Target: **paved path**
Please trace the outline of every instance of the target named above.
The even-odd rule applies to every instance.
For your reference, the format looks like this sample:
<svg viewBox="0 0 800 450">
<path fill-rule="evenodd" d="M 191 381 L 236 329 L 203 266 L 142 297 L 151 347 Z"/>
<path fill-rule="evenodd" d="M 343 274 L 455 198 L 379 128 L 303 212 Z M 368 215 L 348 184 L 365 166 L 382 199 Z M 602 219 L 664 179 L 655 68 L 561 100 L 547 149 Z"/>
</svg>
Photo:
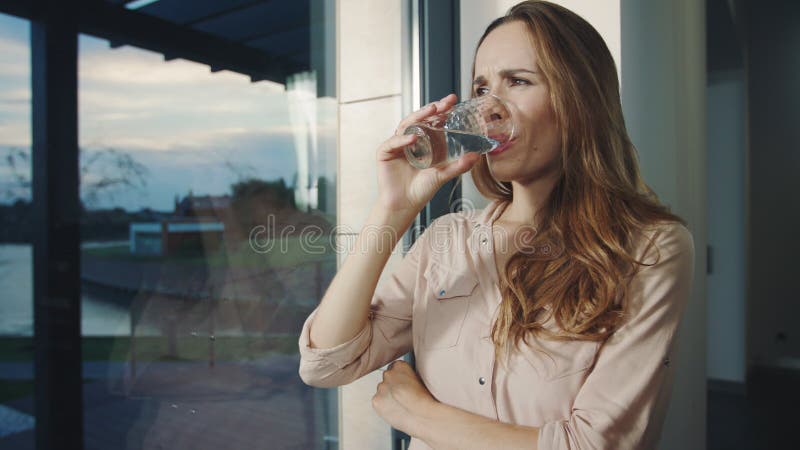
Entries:
<svg viewBox="0 0 800 450">
<path fill-rule="evenodd" d="M 119 377 L 124 371 L 129 370 L 128 362 L 115 362 L 93 361 L 83 363 L 83 377 L 86 379 L 93 379 Z M 0 362 L 0 380 L 32 380 L 34 376 L 33 362 Z M 161 364 L 174 364 L 170 362 Z"/>
<path fill-rule="evenodd" d="M 260 360 L 237 363 L 220 363 L 211 369 L 206 362 L 159 362 L 139 365 L 136 377 L 130 377 L 124 363 L 85 363 L 85 377 L 98 379 L 84 385 L 85 448 L 90 450 L 129 449 L 284 449 L 288 450 L 324 448 L 326 404 L 335 407 L 335 391 L 312 389 L 302 383 L 297 374 L 298 357 L 279 355 Z M 28 430 L 0 437 L 0 450 L 16 450 L 33 449 L 33 430 Z M 16 427 L 27 419 L 19 414 L 33 415 L 33 403 L 31 397 L 8 402 L 4 407 L 12 409 L 9 419 Z M 31 376 L 30 366 L 22 363 L 2 363 L 3 376 Z"/>
</svg>

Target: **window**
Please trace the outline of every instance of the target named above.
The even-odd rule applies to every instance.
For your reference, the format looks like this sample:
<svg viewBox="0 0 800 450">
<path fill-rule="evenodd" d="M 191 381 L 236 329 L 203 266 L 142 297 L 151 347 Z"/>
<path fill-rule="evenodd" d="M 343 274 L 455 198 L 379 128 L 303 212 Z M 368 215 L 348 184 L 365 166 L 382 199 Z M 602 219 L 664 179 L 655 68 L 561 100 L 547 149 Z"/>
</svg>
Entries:
<svg viewBox="0 0 800 450">
<path fill-rule="evenodd" d="M 82 407 L 85 448 L 248 448 L 268 441 L 273 448 L 338 449 L 336 390 L 311 389 L 298 376 L 297 332 L 333 277 L 337 262 L 331 246 L 322 245 L 335 227 L 336 107 L 333 74 L 333 1 L 280 2 L 243 0 L 191 2 L 164 0 L 127 2 L 110 0 L 79 13 L 78 100 L 80 192 L 80 246 L 81 334 L 84 401 Z M 0 227 L 0 286 L 11 290 L 0 306 L 0 363 L 27 375 L 26 384 L 0 378 L 4 408 L 10 391 L 29 409 L 13 407 L 13 419 L 26 423 L 27 447 L 33 441 L 31 271 L 30 237 L 15 211 L 30 204 L 30 70 L 15 72 L 31 57 L 5 51 L 28 52 L 27 22 L 3 16 L 0 37 L 0 101 L 9 106 L 2 109 L 0 186 L 4 194 Z M 19 434 L 7 434 L 5 408 L 0 415 L 0 448 L 17 448 Z M 21 15 L 32 13 L 22 6 L 14 6 Z M 19 234 L 21 244 L 8 243 Z"/>
<path fill-rule="evenodd" d="M 30 63 L 29 22 L 0 13 L 0 114 L 0 225 L 0 293 L 0 355 L 0 449 L 32 447 L 34 439 L 33 395 L 34 391 L 33 370 L 33 294 L 32 278 L 33 256 L 30 229 L 31 224 L 30 105 Z"/>
<path fill-rule="evenodd" d="M 210 70 L 206 64 L 129 46 L 115 47 L 106 40 L 82 35 L 79 44 L 81 195 L 84 208 L 82 230 L 82 290 L 86 442 L 96 442 L 98 448 L 159 448 L 250 447 L 256 442 L 270 442 L 274 448 L 336 448 L 336 390 L 315 390 L 304 385 L 297 375 L 297 335 L 306 316 L 315 307 L 335 271 L 336 258 L 328 246 L 318 253 L 305 248 L 299 234 L 311 228 L 328 234 L 335 224 L 335 99 L 318 95 L 316 73 L 306 68 L 280 80 L 262 80 L 231 70 Z M 169 9 L 172 2 L 153 2 L 140 8 L 146 14 L 180 23 L 180 14 L 191 14 L 192 29 L 244 42 L 246 46 L 281 51 L 273 55 L 310 64 L 311 54 L 325 51 L 312 46 L 309 3 L 277 8 L 270 2 L 243 5 L 242 9 L 198 12 Z M 291 26 L 273 33 L 261 23 L 280 20 L 281 8 Z"/>
</svg>

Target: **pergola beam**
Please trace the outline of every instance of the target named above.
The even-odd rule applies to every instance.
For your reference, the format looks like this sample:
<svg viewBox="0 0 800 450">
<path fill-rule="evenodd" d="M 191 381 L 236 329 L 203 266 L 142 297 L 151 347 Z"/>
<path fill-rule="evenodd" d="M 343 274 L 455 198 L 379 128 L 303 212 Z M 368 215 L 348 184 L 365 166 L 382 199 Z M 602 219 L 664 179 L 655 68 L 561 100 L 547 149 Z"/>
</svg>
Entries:
<svg viewBox="0 0 800 450">
<path fill-rule="evenodd" d="M 75 0 L 69 4 L 65 1 L 61 2 L 63 6 L 73 8 L 78 21 L 78 31 L 111 41 L 112 47 L 129 45 L 164 54 L 167 59 L 180 58 L 208 65 L 218 70 L 227 70 L 248 75 L 254 80 L 268 80 L 283 84 L 288 75 L 309 69 L 282 56 L 270 55 L 263 51 L 240 43 L 229 41 L 214 35 L 183 26 L 102 0 Z M 0 0 L 0 12 L 33 20 L 39 15 L 30 2 L 23 0 Z"/>
</svg>

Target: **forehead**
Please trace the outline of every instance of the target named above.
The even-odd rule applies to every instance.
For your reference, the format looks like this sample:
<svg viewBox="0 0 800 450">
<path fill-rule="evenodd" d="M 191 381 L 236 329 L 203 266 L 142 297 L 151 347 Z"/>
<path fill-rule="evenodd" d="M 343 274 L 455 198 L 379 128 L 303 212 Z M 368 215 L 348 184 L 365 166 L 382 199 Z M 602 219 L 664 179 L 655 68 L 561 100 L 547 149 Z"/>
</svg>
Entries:
<svg viewBox="0 0 800 450">
<path fill-rule="evenodd" d="M 530 34 L 526 25 L 518 20 L 502 25 L 491 31 L 481 44 L 477 51 L 475 61 L 475 72 L 476 76 L 514 67 L 532 70 L 538 69 L 536 52 L 532 44 Z"/>
</svg>

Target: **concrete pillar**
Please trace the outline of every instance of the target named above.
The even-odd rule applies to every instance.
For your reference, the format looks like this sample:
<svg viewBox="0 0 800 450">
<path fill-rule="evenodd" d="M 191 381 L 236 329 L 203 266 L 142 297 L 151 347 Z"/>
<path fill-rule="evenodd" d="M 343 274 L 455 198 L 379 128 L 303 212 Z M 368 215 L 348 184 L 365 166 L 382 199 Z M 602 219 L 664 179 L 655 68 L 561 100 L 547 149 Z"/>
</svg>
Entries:
<svg viewBox="0 0 800 450">
<path fill-rule="evenodd" d="M 357 0 L 338 0 L 337 5 L 337 72 L 339 111 L 337 218 L 340 232 L 353 234 L 340 236 L 344 240 L 353 239 L 361 229 L 370 209 L 377 198 L 376 151 L 378 145 L 392 135 L 401 118 L 403 99 L 402 38 L 403 0 L 368 2 Z M 381 373 L 377 371 L 339 390 L 339 449 L 391 450 L 391 428 L 372 409 L 371 399 L 381 378 Z M 397 249 L 384 270 L 384 277 L 402 257 Z M 339 254 L 340 264 L 347 255 Z"/>
<path fill-rule="evenodd" d="M 644 2 L 632 0 L 621 0 L 622 84 L 623 108 L 631 137 L 639 152 L 643 177 L 663 201 L 687 221 L 694 238 L 696 254 L 693 293 L 684 315 L 679 333 L 678 352 L 673 393 L 662 436 L 660 449 L 706 448 L 706 328 L 707 324 L 706 277 L 706 190 L 706 96 L 705 3 L 692 0 L 677 0 L 670 2 Z"/>
</svg>

